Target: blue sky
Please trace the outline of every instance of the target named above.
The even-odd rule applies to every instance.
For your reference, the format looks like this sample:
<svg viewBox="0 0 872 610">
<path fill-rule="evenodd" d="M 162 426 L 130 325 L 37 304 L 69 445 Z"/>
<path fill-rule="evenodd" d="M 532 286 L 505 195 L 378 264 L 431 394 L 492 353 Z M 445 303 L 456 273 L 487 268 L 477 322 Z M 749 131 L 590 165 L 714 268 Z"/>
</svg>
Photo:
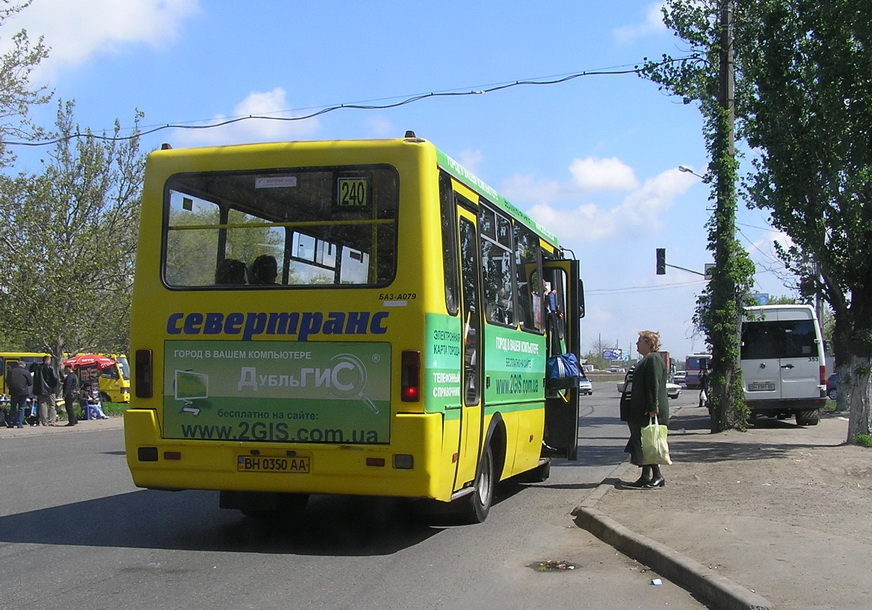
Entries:
<svg viewBox="0 0 872 610">
<path fill-rule="evenodd" d="M 33 5 L 0 31 L 0 44 L 22 27 L 34 38 L 42 34 L 52 54 L 34 75 L 60 98 L 76 101 L 76 122 L 95 131 L 111 131 L 115 118 L 130 127 L 135 109 L 145 112 L 144 128 L 170 124 L 202 125 L 246 115 L 303 116 L 330 106 L 353 103 L 390 104 L 427 92 L 469 92 L 526 80 L 546 81 L 581 72 L 629 69 L 648 58 L 683 55 L 687 48 L 660 23 L 659 3 L 642 0 L 564 0 L 533 3 L 510 0 L 322 2 L 283 0 L 33 0 Z M 659 330 L 665 348 L 680 356 L 705 347 L 703 338 L 694 334 L 691 320 L 696 297 L 705 285 L 701 276 L 670 268 L 665 276 L 655 276 L 655 248 L 666 247 L 668 263 L 702 272 L 712 255 L 706 250 L 709 188 L 692 174 L 677 170 L 683 164 L 703 174 L 707 163 L 699 111 L 658 90 L 655 85 L 632 74 L 583 76 L 560 84 L 517 86 L 486 94 L 430 98 L 389 110 L 340 110 L 301 121 L 245 120 L 223 128 L 203 130 L 165 129 L 143 139 L 146 151 L 168 141 L 174 147 L 295 139 L 341 139 L 401 137 L 407 128 L 431 141 L 552 230 L 582 261 L 588 312 L 583 326 L 585 352 L 597 341 L 632 350 L 639 330 Z M 756 290 L 775 296 L 792 295 L 771 243 L 782 238 L 768 226 L 765 213 L 747 210 L 742 202 L 738 217 L 740 240 L 757 265 Z M 34 170 L 39 155 L 22 153 L 18 168 Z M 52 122 L 56 106 L 51 105 L 34 113 L 44 125 Z"/>
</svg>

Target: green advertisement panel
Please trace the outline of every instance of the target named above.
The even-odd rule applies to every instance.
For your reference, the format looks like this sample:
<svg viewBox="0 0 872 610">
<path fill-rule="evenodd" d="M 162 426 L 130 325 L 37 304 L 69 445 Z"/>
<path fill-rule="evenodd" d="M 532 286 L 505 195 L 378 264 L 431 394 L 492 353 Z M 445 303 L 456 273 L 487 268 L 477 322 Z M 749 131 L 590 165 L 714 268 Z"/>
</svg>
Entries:
<svg viewBox="0 0 872 610">
<path fill-rule="evenodd" d="M 426 399 L 425 403 L 427 412 L 444 412 L 446 408 L 460 408 L 462 379 L 460 366 L 462 340 L 460 319 L 453 317 L 436 314 L 426 314 L 426 351 L 423 366 L 424 372 L 423 385 Z"/>
<path fill-rule="evenodd" d="M 357 444 L 389 443 L 390 437 L 391 349 L 388 343 L 301 342 L 166 341 L 164 359 L 164 438 L 245 441 Z"/>
<path fill-rule="evenodd" d="M 544 337 L 511 329 L 487 325 L 485 335 L 486 365 L 490 383 L 485 389 L 485 399 L 487 403 L 497 403 L 517 401 L 540 400 L 544 397 L 545 360 L 546 361 Z"/>
</svg>

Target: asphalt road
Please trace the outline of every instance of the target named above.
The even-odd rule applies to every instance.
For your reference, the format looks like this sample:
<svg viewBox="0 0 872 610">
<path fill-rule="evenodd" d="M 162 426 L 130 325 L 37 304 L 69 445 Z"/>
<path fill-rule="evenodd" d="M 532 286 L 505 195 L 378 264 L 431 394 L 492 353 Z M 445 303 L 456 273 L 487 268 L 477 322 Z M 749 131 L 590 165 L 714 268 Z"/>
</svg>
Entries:
<svg viewBox="0 0 872 610">
<path fill-rule="evenodd" d="M 302 516 L 266 524 L 217 508 L 217 493 L 192 491 L 172 493 L 137 489 L 132 485 L 125 461 L 121 426 L 93 430 L 81 428 L 9 435 L 0 429 L 0 608 L 259 608 L 455 608 L 475 605 L 482 608 L 581 607 L 616 608 L 703 608 L 684 590 L 666 581 L 658 587 L 650 582 L 659 577 L 574 525 L 570 511 L 622 461 L 627 428 L 617 420 L 617 395 L 612 382 L 594 384 L 594 395 L 583 397 L 580 461 L 554 463 L 549 481 L 534 485 L 511 484 L 502 486 L 486 523 L 474 526 L 458 525 L 445 516 L 422 522 L 407 502 L 382 498 L 314 497 Z M 541 570 L 562 562 L 570 563 L 575 569 Z"/>
</svg>

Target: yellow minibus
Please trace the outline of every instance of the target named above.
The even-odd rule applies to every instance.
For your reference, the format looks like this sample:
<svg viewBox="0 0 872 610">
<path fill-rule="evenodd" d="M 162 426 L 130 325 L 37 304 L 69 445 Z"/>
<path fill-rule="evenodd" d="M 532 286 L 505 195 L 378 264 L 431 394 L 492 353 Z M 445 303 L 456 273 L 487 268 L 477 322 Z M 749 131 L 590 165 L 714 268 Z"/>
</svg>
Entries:
<svg viewBox="0 0 872 610">
<path fill-rule="evenodd" d="M 560 246 L 556 237 L 435 146 L 411 133 L 394 140 L 291 142 L 174 150 L 167 146 L 148 155 L 133 293 L 131 336 L 133 379 L 131 404 L 124 417 L 128 464 L 137 487 L 219 491 L 219 505 L 255 516 L 304 507 L 310 494 L 345 494 L 404 497 L 451 503 L 470 522 L 482 522 L 490 511 L 495 484 L 510 477 L 547 478 L 552 457 L 577 458 L 578 386 L 546 384 L 546 359 L 579 352 L 583 297 L 578 261 Z"/>
</svg>

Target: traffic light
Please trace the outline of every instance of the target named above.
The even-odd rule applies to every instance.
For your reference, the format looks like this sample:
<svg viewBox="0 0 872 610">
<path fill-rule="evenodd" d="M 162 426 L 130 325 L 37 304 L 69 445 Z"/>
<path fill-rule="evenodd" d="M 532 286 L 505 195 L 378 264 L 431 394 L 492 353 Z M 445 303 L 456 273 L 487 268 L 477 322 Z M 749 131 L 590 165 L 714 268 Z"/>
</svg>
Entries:
<svg viewBox="0 0 872 610">
<path fill-rule="evenodd" d="M 656 248 L 656 275 L 666 275 L 666 248 Z"/>
</svg>

